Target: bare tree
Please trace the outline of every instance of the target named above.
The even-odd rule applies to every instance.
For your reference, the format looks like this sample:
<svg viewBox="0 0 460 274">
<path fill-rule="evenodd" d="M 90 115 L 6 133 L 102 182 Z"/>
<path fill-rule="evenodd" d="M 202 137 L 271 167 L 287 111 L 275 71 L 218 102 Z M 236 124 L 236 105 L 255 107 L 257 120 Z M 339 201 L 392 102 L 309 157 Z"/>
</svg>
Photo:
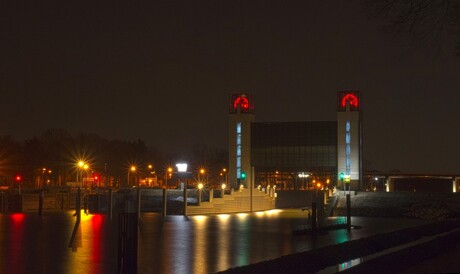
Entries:
<svg viewBox="0 0 460 274">
<path fill-rule="evenodd" d="M 408 37 L 412 38 L 418 45 L 429 43 L 436 43 L 449 36 L 453 36 L 456 40 L 456 49 L 458 54 L 460 54 L 460 0 L 368 0 L 367 4 L 370 8 L 372 15 L 389 21 L 387 31 L 392 34 Z"/>
</svg>

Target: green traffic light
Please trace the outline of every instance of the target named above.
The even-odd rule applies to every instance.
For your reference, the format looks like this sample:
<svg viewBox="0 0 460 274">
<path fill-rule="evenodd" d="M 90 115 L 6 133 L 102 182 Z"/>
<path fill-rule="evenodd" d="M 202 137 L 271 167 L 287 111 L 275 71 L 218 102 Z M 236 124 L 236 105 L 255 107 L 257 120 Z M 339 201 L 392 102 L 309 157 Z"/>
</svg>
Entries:
<svg viewBox="0 0 460 274">
<path fill-rule="evenodd" d="M 241 172 L 241 179 L 244 180 L 245 180 L 246 176 L 246 173 L 245 172 Z"/>
<path fill-rule="evenodd" d="M 344 174 L 342 171 L 340 174 L 340 180 L 343 180 L 344 178 Z"/>
</svg>

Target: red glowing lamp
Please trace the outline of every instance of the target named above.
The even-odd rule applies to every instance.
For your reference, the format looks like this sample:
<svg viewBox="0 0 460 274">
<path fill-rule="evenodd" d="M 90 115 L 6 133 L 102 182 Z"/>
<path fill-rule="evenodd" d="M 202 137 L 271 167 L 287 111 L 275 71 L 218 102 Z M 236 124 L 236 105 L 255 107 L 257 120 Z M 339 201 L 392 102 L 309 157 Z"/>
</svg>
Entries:
<svg viewBox="0 0 460 274">
<path fill-rule="evenodd" d="M 339 92 L 338 95 L 338 111 L 346 111 L 347 109 L 347 105 L 349 106 L 349 110 L 352 111 L 358 111 L 360 107 L 360 103 L 359 92 L 355 91 L 347 91 L 345 92 Z"/>
<path fill-rule="evenodd" d="M 229 104 L 230 109 L 230 113 L 237 113 L 238 111 L 241 113 L 254 113 L 254 99 L 252 95 L 246 94 L 231 94 L 230 97 L 230 106 Z"/>
<path fill-rule="evenodd" d="M 14 177 L 14 181 L 17 183 L 21 183 L 22 179 L 22 176 L 21 175 L 17 175 Z"/>
<path fill-rule="evenodd" d="M 249 103 L 248 99 L 244 96 L 240 96 L 236 98 L 234 102 L 234 109 L 237 109 L 238 106 L 240 106 L 241 110 L 246 111 L 249 109 Z"/>
</svg>

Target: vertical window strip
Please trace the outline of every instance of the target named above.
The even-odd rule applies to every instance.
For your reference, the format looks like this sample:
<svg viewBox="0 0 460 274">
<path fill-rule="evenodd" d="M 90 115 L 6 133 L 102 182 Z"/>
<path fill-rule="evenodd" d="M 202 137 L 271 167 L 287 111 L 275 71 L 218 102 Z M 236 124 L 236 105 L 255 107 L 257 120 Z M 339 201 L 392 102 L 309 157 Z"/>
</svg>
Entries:
<svg viewBox="0 0 460 274">
<path fill-rule="evenodd" d="M 350 175 L 351 163 L 351 158 L 350 160 L 351 154 L 351 146 L 350 141 L 351 137 L 350 130 L 351 126 L 350 125 L 350 121 L 346 121 L 346 132 L 345 136 L 346 152 L 346 175 Z"/>
<path fill-rule="evenodd" d="M 236 124 L 236 156 L 237 154 L 236 161 L 236 166 L 237 178 L 239 179 L 241 176 L 241 158 L 242 140 L 241 142 L 242 132 L 241 124 L 240 122 Z"/>
</svg>

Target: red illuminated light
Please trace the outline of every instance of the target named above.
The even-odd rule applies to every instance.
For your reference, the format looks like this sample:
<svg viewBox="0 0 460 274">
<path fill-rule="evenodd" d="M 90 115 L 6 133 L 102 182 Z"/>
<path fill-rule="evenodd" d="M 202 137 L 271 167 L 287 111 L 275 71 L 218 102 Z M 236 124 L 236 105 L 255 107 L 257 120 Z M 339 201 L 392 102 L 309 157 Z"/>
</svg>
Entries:
<svg viewBox="0 0 460 274">
<path fill-rule="evenodd" d="M 358 108 L 359 101 L 356 95 L 352 93 L 348 93 L 344 96 L 343 97 L 341 103 L 341 105 L 344 109 L 346 106 L 347 102 L 349 103 L 350 107 Z"/>
<path fill-rule="evenodd" d="M 233 105 L 234 109 L 236 110 L 239 105 L 241 109 L 247 111 L 249 108 L 249 103 L 248 99 L 244 96 L 240 96 L 236 98 Z"/>
</svg>

